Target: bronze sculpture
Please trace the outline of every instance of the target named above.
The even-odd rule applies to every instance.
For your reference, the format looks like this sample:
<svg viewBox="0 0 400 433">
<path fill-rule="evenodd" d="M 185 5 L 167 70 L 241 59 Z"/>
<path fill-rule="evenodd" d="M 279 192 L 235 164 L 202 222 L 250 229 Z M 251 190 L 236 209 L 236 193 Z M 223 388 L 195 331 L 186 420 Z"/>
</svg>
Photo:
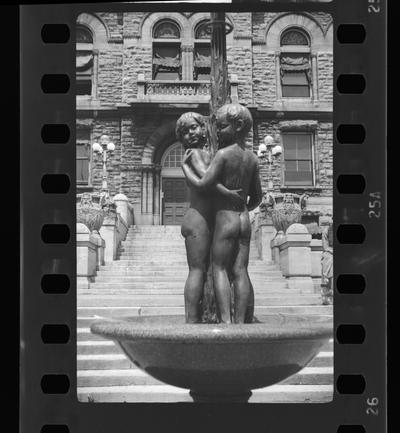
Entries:
<svg viewBox="0 0 400 433">
<path fill-rule="evenodd" d="M 212 217 L 215 223 L 211 248 L 212 254 L 213 280 L 215 291 L 219 320 L 223 323 L 231 323 L 231 280 L 233 285 L 234 295 L 233 322 L 238 323 L 252 322 L 254 306 L 254 294 L 247 270 L 248 265 L 251 230 L 248 212 L 260 204 L 262 196 L 257 157 L 249 150 L 245 149 L 245 139 L 252 126 L 252 118 L 248 109 L 239 104 L 226 104 L 218 110 L 216 118 L 217 132 L 219 149 L 207 170 L 202 173 L 194 168 L 201 165 L 199 153 L 192 149 L 186 150 L 182 165 L 183 171 L 192 190 L 197 190 L 199 195 L 208 189 L 213 189 L 220 183 L 232 191 L 228 194 L 220 195 L 213 200 Z M 239 192 L 242 200 L 231 199 Z"/>
<path fill-rule="evenodd" d="M 238 190 L 228 190 L 222 183 L 218 183 L 209 191 L 203 192 L 191 185 L 190 190 L 190 204 L 183 221 L 181 232 L 185 239 L 189 272 L 184 291 L 186 323 L 197 323 L 201 321 L 200 302 L 202 298 L 206 276 L 209 265 L 210 249 L 214 224 L 213 200 L 225 199 L 239 204 L 242 200 Z M 206 120 L 202 115 L 192 112 L 183 114 L 178 120 L 176 126 L 176 135 L 186 149 L 192 149 L 193 155 L 191 167 L 199 176 L 203 176 L 210 163 L 210 154 L 202 148 L 206 145 Z"/>
</svg>

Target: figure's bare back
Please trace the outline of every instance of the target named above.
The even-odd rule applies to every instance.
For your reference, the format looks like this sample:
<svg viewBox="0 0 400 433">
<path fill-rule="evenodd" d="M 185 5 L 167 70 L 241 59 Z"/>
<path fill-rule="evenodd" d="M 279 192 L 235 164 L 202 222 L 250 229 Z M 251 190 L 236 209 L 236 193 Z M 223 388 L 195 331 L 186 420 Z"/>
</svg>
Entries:
<svg viewBox="0 0 400 433">
<path fill-rule="evenodd" d="M 253 176 L 258 164 L 257 160 L 254 154 L 250 151 L 242 148 L 236 144 L 234 144 L 221 150 L 224 162 L 222 172 L 221 170 L 219 181 L 229 189 L 240 189 L 242 197 L 246 202 L 252 183 Z M 226 207 L 228 209 L 242 210 L 236 207 L 231 207 L 228 202 L 222 203 L 222 201 L 218 207 L 220 209 Z"/>
<path fill-rule="evenodd" d="M 255 156 L 251 151 L 244 149 L 235 144 L 223 149 L 224 153 L 224 169 L 221 175 L 221 181 L 228 189 L 242 189 L 244 194 L 248 195 L 254 171 L 256 169 L 257 161 Z"/>
</svg>

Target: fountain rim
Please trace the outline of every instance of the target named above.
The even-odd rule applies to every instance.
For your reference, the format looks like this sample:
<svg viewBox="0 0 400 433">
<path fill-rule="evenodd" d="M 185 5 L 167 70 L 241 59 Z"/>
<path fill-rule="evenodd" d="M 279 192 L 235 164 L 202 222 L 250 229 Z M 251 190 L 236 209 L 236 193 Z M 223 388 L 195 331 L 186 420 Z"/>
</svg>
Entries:
<svg viewBox="0 0 400 433">
<path fill-rule="evenodd" d="M 190 324 L 184 323 L 184 316 L 158 316 L 150 319 L 153 323 L 145 322 L 152 316 L 144 316 L 128 317 L 121 319 L 113 319 L 98 321 L 90 327 L 92 333 L 115 340 L 155 341 L 164 342 L 180 341 L 187 343 L 232 343 L 248 343 L 264 341 L 283 341 L 312 340 L 324 338 L 329 338 L 333 336 L 333 316 L 323 315 L 304 315 L 272 314 L 259 316 L 260 320 L 272 316 L 282 319 L 295 317 L 302 320 L 304 326 L 298 326 L 287 329 L 284 322 L 277 325 L 271 325 L 265 322 L 248 324 Z M 315 323 L 305 321 L 311 319 L 320 319 Z M 165 322 L 170 318 L 174 318 L 174 323 Z M 182 323 L 176 323 L 177 318 L 182 318 Z M 321 317 L 326 319 L 321 321 Z"/>
</svg>

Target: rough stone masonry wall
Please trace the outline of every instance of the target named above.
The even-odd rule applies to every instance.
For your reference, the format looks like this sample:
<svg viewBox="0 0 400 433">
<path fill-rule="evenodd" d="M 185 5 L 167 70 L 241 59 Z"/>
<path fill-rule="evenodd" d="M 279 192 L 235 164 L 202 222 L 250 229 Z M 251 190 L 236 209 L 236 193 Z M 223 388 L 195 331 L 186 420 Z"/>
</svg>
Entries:
<svg viewBox="0 0 400 433">
<path fill-rule="evenodd" d="M 273 13 L 255 12 L 252 16 L 253 42 L 253 73 L 252 77 L 253 83 L 253 96 L 255 104 L 267 108 L 271 108 L 277 99 L 277 83 L 281 82 L 277 75 L 275 57 L 275 52 L 270 49 L 266 43 L 266 34 L 268 26 L 281 13 Z M 319 94 L 319 100 L 326 102 L 332 102 L 333 98 L 333 56 L 332 51 L 333 47 L 327 47 L 326 50 L 317 52 L 317 74 Z M 321 13 L 310 13 L 306 15 L 311 16 L 318 21 L 325 33 L 331 23 L 332 19 L 331 14 Z"/>
<path fill-rule="evenodd" d="M 103 22 L 106 26 L 108 31 L 108 44 L 104 45 L 99 48 L 98 57 L 97 86 L 97 97 L 103 105 L 107 105 L 114 104 L 122 101 L 122 85 L 123 63 L 123 39 L 122 34 L 123 24 L 122 13 L 98 13 L 97 15 Z"/>
<path fill-rule="evenodd" d="M 333 54 L 328 52 L 320 52 L 317 57 L 318 67 L 318 83 L 319 99 L 322 101 L 333 102 Z"/>
<path fill-rule="evenodd" d="M 152 80 L 152 46 L 148 44 L 142 44 L 140 39 L 136 38 L 130 41 L 132 42 L 124 48 L 124 65 L 123 88 L 123 102 L 126 102 L 137 97 L 137 85 L 138 73 L 142 72 L 145 76 L 145 80 Z"/>
<path fill-rule="evenodd" d="M 121 122 L 121 139 L 123 144 L 121 158 L 121 185 L 122 183 L 121 192 L 126 195 L 131 203 L 139 201 L 141 196 L 141 172 L 139 168 L 141 162 L 144 144 L 144 139 L 140 140 L 140 134 L 138 134 L 137 121 L 136 116 L 124 117 Z"/>
<path fill-rule="evenodd" d="M 98 74 L 98 98 L 102 104 L 109 105 L 117 103 L 122 101 L 122 85 L 123 63 L 123 57 L 122 44 L 118 43 L 109 43 L 107 49 L 102 49 L 99 51 Z"/>
<path fill-rule="evenodd" d="M 115 149 L 107 163 L 108 179 L 108 187 L 112 196 L 119 192 L 120 184 L 121 143 L 121 134 L 120 121 L 118 118 L 102 119 L 97 118 L 93 119 L 89 118 L 78 118 L 76 125 L 77 129 L 84 128 L 90 129 L 92 143 L 96 141 L 99 142 L 100 136 L 104 134 L 108 135 L 110 137 L 110 141 L 115 144 Z M 102 184 L 102 156 L 94 153 L 90 148 L 91 156 L 91 169 L 89 183 L 93 186 L 95 191 L 100 191 Z"/>
<path fill-rule="evenodd" d="M 268 121 L 255 121 L 254 146 L 253 150 L 257 152 L 259 145 L 263 140 L 266 135 L 270 135 L 276 139 L 275 144 L 281 144 L 280 137 L 281 133 L 290 128 L 291 132 L 300 131 L 304 131 L 306 125 L 313 125 L 314 135 L 314 153 L 315 187 L 302 188 L 298 188 L 299 192 L 305 191 L 311 196 L 320 195 L 331 196 L 333 192 L 333 136 L 332 131 L 333 125 L 329 122 L 303 121 L 290 121 L 268 120 Z M 274 158 L 271 167 L 271 172 L 274 189 L 277 193 L 283 185 L 283 155 L 277 158 Z M 262 182 L 262 188 L 264 193 L 268 190 L 269 170 L 268 164 L 264 161 L 260 160 L 260 174 Z"/>
<path fill-rule="evenodd" d="M 252 96 L 252 57 L 251 46 L 249 45 L 239 44 L 241 45 L 227 47 L 227 56 L 228 72 L 229 76 L 232 74 L 236 74 L 239 82 L 238 91 L 239 102 L 245 105 L 252 104 L 253 99 Z"/>
</svg>

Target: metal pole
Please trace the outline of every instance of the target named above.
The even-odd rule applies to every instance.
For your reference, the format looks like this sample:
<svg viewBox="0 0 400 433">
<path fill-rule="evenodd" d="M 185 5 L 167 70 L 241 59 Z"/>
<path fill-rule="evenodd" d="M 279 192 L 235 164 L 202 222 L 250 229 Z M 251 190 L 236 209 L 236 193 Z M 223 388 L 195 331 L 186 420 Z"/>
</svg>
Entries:
<svg viewBox="0 0 400 433">
<path fill-rule="evenodd" d="M 212 29 L 211 36 L 211 96 L 209 106 L 210 117 L 209 126 L 209 137 L 210 149 L 213 156 L 218 149 L 216 127 L 216 113 L 218 109 L 229 101 L 229 87 L 227 69 L 226 51 L 225 16 L 225 12 L 211 12 L 211 17 L 210 24 Z"/>
<path fill-rule="evenodd" d="M 107 152 L 106 148 L 103 148 L 103 172 L 102 187 L 102 191 L 106 193 L 108 192 L 107 177 L 107 169 L 106 165 L 107 159 Z"/>
</svg>

